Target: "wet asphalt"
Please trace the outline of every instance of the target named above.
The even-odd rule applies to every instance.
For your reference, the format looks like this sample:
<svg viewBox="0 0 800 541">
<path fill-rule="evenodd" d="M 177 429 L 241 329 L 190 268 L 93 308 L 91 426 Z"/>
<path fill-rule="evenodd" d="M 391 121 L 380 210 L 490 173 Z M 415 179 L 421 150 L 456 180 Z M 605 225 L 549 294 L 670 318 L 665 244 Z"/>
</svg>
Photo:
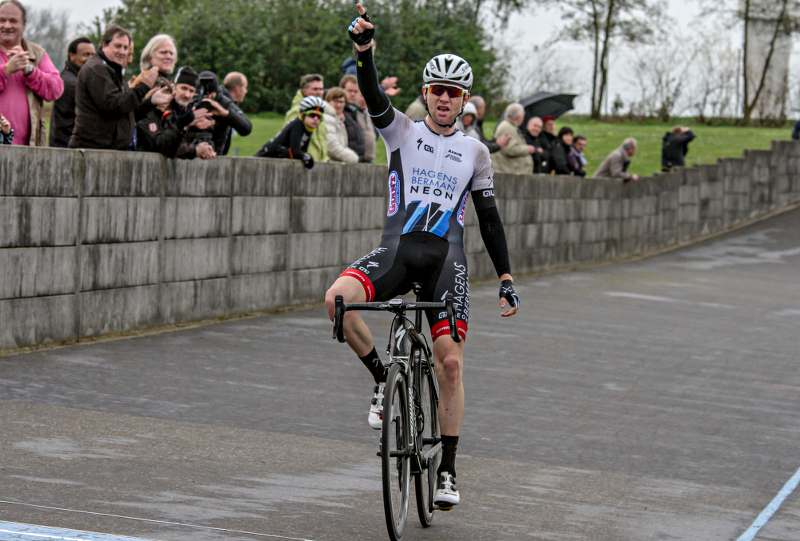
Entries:
<svg viewBox="0 0 800 541">
<path fill-rule="evenodd" d="M 423 531 L 413 513 L 404 540 L 737 540 L 800 467 L 800 208 L 731 233 L 647 259 L 516 280 L 524 303 L 520 315 L 500 319 L 496 284 L 473 286 L 465 371 L 466 405 L 457 465 L 462 504 L 450 513 L 437 512 L 432 528 Z M 349 349 L 332 340 L 323 307 L 0 358 L 0 520 L 166 541 L 305 539 L 323 541 L 387 539 L 379 484 L 378 434 L 365 424 L 371 387 L 369 375 Z M 800 540 L 800 489 L 789 496 L 755 539 L 766 541 Z M 388 318 L 368 315 L 379 349 L 387 342 Z"/>
</svg>

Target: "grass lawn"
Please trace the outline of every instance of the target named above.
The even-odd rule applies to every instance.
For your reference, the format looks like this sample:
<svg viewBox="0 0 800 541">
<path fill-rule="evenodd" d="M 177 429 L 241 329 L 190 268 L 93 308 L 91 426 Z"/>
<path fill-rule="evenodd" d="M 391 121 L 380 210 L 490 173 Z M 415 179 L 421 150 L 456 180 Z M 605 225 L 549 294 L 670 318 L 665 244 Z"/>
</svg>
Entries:
<svg viewBox="0 0 800 541">
<path fill-rule="evenodd" d="M 591 121 L 580 117 L 566 115 L 557 121 L 557 130 L 566 125 L 572 127 L 576 134 L 587 136 L 588 142 L 585 154 L 589 162 L 586 170 L 591 174 L 596 170 L 606 155 L 618 146 L 628 137 L 635 137 L 638 142 L 638 150 L 631 163 L 629 171 L 641 175 L 649 175 L 661 169 L 661 141 L 664 135 L 674 125 L 653 121 L 642 123 L 612 123 Z M 697 163 L 715 163 L 718 157 L 740 157 L 744 148 L 769 149 L 772 139 L 789 139 L 791 128 L 752 128 L 696 125 L 688 122 L 689 126 L 698 137 L 688 146 L 687 166 Z M 233 138 L 231 148 L 239 147 L 239 156 L 253 156 L 262 145 L 283 127 L 283 115 L 275 113 L 263 113 L 250 117 L 254 129 L 250 136 Z M 384 142 L 379 138 L 376 153 L 376 163 L 387 163 Z M 487 119 L 484 125 L 485 133 L 492 134 L 497 121 Z"/>
</svg>

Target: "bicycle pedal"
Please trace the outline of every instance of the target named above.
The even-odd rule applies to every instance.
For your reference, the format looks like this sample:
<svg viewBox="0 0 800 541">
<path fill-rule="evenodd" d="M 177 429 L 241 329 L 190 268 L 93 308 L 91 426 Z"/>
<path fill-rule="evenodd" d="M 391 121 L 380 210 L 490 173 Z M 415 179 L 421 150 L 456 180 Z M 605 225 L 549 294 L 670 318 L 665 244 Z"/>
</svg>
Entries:
<svg viewBox="0 0 800 541">
<path fill-rule="evenodd" d="M 435 510 L 436 509 L 444 512 L 452 510 L 455 506 L 451 504 L 442 503 L 438 503 L 434 505 Z"/>
</svg>

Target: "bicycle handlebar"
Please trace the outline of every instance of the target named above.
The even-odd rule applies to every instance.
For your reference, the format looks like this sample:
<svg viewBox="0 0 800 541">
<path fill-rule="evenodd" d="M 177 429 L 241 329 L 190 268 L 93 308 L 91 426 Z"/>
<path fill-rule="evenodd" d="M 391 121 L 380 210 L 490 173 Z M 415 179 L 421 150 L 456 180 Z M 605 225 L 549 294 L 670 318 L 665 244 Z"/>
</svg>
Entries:
<svg viewBox="0 0 800 541">
<path fill-rule="evenodd" d="M 342 343 L 346 341 L 344 335 L 342 322 L 345 312 L 353 310 L 380 311 L 388 311 L 400 314 L 407 310 L 446 309 L 451 338 L 457 343 L 463 341 L 457 330 L 455 308 L 452 294 L 448 293 L 443 302 L 406 302 L 401 299 L 392 299 L 388 301 L 379 302 L 357 303 L 345 304 L 341 295 L 335 296 L 335 311 L 333 325 L 333 338 Z"/>
</svg>

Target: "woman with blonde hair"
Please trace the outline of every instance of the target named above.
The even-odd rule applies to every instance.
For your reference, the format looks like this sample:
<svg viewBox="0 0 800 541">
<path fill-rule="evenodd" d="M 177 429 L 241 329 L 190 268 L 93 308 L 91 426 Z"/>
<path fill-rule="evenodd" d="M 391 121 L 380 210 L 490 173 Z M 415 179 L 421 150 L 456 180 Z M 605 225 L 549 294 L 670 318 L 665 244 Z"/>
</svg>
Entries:
<svg viewBox="0 0 800 541">
<path fill-rule="evenodd" d="M 340 87 L 332 87 L 326 95 L 325 99 L 335 110 L 335 114 L 330 114 L 327 109 L 324 116 L 327 127 L 327 131 L 328 153 L 331 161 L 335 161 L 349 163 L 359 163 L 359 158 L 357 153 L 348 146 L 348 138 L 347 129 L 345 125 L 344 110 L 346 103 L 346 95 L 344 90 Z"/>
<path fill-rule="evenodd" d="M 140 59 L 140 68 L 142 72 L 146 71 L 153 66 L 157 67 L 160 75 L 168 79 L 173 70 L 177 60 L 177 49 L 174 39 L 170 36 L 166 34 L 158 34 L 150 39 L 142 51 Z"/>
</svg>

